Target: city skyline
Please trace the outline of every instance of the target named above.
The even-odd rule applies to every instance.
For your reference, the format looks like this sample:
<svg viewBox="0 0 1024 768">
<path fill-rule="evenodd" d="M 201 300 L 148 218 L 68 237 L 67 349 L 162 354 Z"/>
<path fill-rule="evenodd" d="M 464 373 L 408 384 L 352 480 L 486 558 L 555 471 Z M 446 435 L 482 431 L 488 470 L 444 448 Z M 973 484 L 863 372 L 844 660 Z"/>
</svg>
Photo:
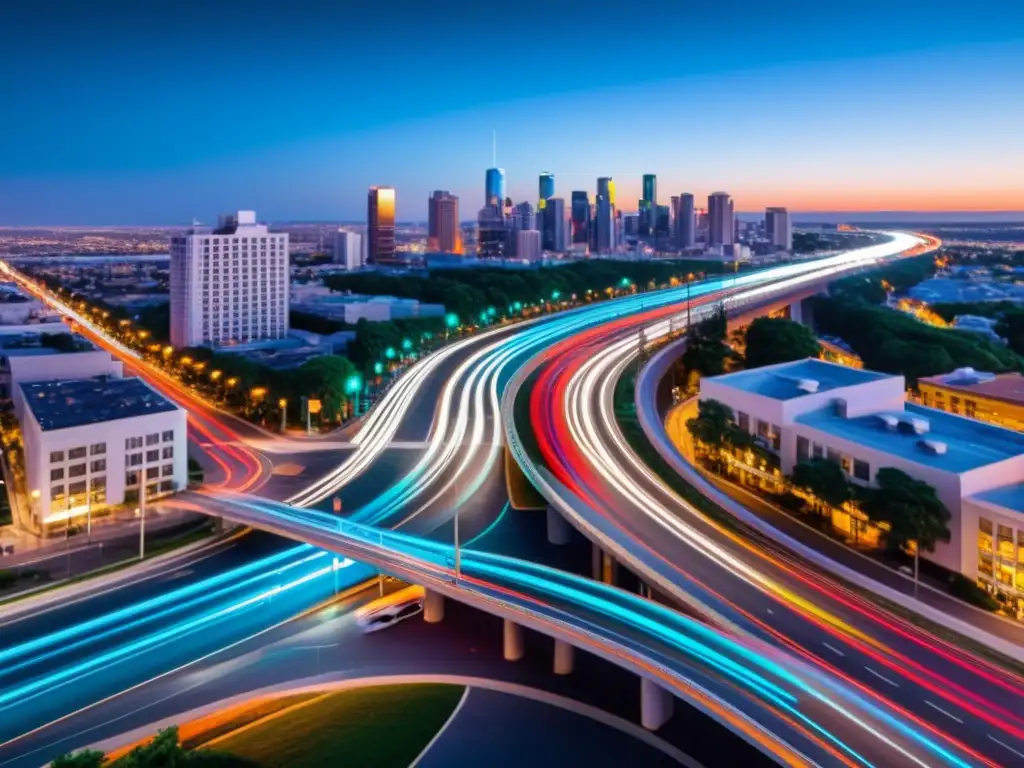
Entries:
<svg viewBox="0 0 1024 768">
<path fill-rule="evenodd" d="M 555 174 L 555 194 L 568 202 L 574 189 L 595 195 L 598 176 L 616 179 L 620 207 L 632 211 L 641 195 L 642 174 L 657 174 L 660 198 L 691 192 L 700 202 L 715 190 L 728 190 L 742 213 L 783 205 L 796 215 L 818 211 L 1024 211 L 1024 192 L 1014 170 L 1024 166 L 1024 151 L 1016 137 L 1024 106 L 1008 96 L 1024 89 L 1024 44 L 1014 36 L 1024 17 L 1017 7 L 991 8 L 980 21 L 920 4 L 877 6 L 889 23 L 878 26 L 870 6 L 849 18 L 845 10 L 798 4 L 783 11 L 746 2 L 728 10 L 657 4 L 655 26 L 617 12 L 613 59 L 620 62 L 642 43 L 650 66 L 594 66 L 588 38 L 601 21 L 571 2 L 541 23 L 484 10 L 467 15 L 444 5 L 430 12 L 400 1 L 395 19 L 313 3 L 298 11 L 266 3 L 226 4 L 216 12 L 186 3 L 167 10 L 107 1 L 122 8 L 102 27 L 69 2 L 59 15 L 21 7 L 8 11 L 12 25 L 24 32 L 0 54 L 0 70 L 19 74 L 0 85 L 19 112 L 0 129 L 0 225 L 181 225 L 212 210 L 258 209 L 270 220 L 361 220 L 368 186 L 395 186 L 399 221 L 426 221 L 429 192 L 444 188 L 462 199 L 464 218 L 483 204 L 482 183 L 497 132 L 497 167 L 505 169 L 507 194 L 515 201 L 536 201 L 540 172 Z M 487 86 L 488 75 L 467 64 L 489 46 L 508 52 L 511 64 L 542 60 L 551 77 L 504 78 L 500 89 Z M 311 43 L 306 31 L 343 22 L 364 32 L 341 47 Z M 448 45 L 457 60 L 439 89 L 423 89 L 427 63 Z M 734 12 L 742 18 L 725 46 L 712 35 L 686 37 L 687 56 L 676 55 L 679 34 L 728 22 Z M 553 43 L 550 31 L 568 23 L 575 31 Z M 184 38 L 192 44 L 186 58 L 175 43 Z M 247 34 L 222 34 L 242 22 Z M 372 52 L 373 77 L 362 76 Z M 424 43 L 423 28 L 439 30 Z M 48 46 L 31 43 L 45 34 Z"/>
</svg>

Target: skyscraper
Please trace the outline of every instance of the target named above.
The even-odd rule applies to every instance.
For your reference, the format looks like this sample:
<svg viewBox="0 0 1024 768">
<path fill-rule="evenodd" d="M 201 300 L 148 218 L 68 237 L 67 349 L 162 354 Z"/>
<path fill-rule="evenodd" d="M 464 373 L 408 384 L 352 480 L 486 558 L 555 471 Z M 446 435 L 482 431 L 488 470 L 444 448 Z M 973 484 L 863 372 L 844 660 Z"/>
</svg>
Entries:
<svg viewBox="0 0 1024 768">
<path fill-rule="evenodd" d="M 669 235 L 671 214 L 669 206 L 661 205 L 657 205 L 653 207 L 654 217 L 653 234 L 660 238 L 664 238 Z"/>
<path fill-rule="evenodd" d="M 289 234 L 269 232 L 267 225 L 257 224 L 255 211 L 239 211 L 235 214 L 221 217 L 216 229 L 195 227 L 183 234 L 172 237 L 170 247 L 170 341 L 176 347 L 210 345 L 215 347 L 225 343 L 284 338 L 289 334 Z"/>
<path fill-rule="evenodd" d="M 368 237 L 367 260 L 368 264 L 392 264 L 396 262 L 395 238 L 395 211 L 396 201 L 394 187 L 370 187 L 368 194 L 367 239 Z"/>
<path fill-rule="evenodd" d="M 555 252 L 562 252 L 566 250 L 565 233 L 566 216 L 565 209 L 565 202 L 563 198 L 551 197 L 547 201 L 543 214 L 542 246 L 544 250 Z"/>
<path fill-rule="evenodd" d="M 571 215 L 572 229 L 571 240 L 573 244 L 590 244 L 590 203 L 588 193 L 584 191 L 573 191 L 571 197 Z"/>
<path fill-rule="evenodd" d="M 792 230 L 790 217 L 786 208 L 782 207 L 767 207 L 765 217 L 765 233 L 768 240 L 776 250 L 790 251 L 792 247 Z"/>
<path fill-rule="evenodd" d="M 643 236 L 652 234 L 656 226 L 657 195 L 655 174 L 644 174 L 642 178 L 642 197 L 639 203 L 639 233 Z"/>
<path fill-rule="evenodd" d="M 459 219 L 459 198 L 444 190 L 436 190 L 428 200 L 428 250 L 436 252 L 461 254 L 463 252 L 461 231 Z"/>
<path fill-rule="evenodd" d="M 545 201 L 554 196 L 555 192 L 555 181 L 554 174 L 547 172 L 542 172 L 539 177 L 539 201 Z"/>
<path fill-rule="evenodd" d="M 616 243 L 614 199 L 615 200 L 614 180 L 610 177 L 599 177 L 597 183 L 596 219 L 595 224 L 596 233 L 595 244 L 598 253 L 610 253 L 615 249 Z"/>
<path fill-rule="evenodd" d="M 696 225 L 694 196 L 689 193 L 684 193 L 679 196 L 675 215 L 676 223 L 676 243 L 677 247 L 684 250 L 694 247 L 696 240 Z"/>
<path fill-rule="evenodd" d="M 332 261 L 336 264 L 342 264 L 347 271 L 358 270 L 362 265 L 362 236 L 358 233 L 340 229 L 334 235 L 334 243 Z"/>
<path fill-rule="evenodd" d="M 509 233 L 501 207 L 497 205 L 490 205 L 482 207 L 478 214 L 477 251 L 478 257 L 483 259 L 504 258 L 508 247 Z"/>
<path fill-rule="evenodd" d="M 493 167 L 486 170 L 485 179 L 485 205 L 496 205 L 500 209 L 506 199 L 505 190 L 505 173 L 504 169 Z"/>
<path fill-rule="evenodd" d="M 725 246 L 733 244 L 735 235 L 735 227 L 733 201 L 727 192 L 715 192 L 708 196 L 708 246 Z"/>
</svg>

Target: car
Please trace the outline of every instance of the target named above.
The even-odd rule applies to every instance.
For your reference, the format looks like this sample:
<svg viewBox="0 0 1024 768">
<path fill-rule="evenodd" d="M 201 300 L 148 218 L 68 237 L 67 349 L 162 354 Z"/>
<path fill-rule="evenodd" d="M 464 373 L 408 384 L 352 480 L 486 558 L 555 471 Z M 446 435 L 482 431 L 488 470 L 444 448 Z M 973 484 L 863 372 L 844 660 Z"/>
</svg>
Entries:
<svg viewBox="0 0 1024 768">
<path fill-rule="evenodd" d="M 371 602 L 357 610 L 355 615 L 357 624 L 364 633 L 376 632 L 390 627 L 403 620 L 421 614 L 423 610 L 424 590 L 420 587 L 413 586 L 398 591 L 387 596 Z"/>
</svg>

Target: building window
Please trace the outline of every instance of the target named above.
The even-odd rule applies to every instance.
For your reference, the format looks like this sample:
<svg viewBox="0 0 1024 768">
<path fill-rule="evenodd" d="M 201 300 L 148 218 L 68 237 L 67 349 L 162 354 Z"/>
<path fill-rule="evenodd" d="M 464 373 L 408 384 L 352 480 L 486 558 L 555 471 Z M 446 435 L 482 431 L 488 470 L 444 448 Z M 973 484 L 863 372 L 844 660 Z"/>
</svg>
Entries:
<svg viewBox="0 0 1024 768">
<path fill-rule="evenodd" d="M 977 402 L 969 399 L 965 401 L 965 415 L 971 418 L 975 418 L 977 406 Z"/>
<path fill-rule="evenodd" d="M 776 451 L 780 450 L 781 444 L 781 429 L 776 425 L 771 425 L 772 429 L 770 439 L 772 449 Z"/>
<path fill-rule="evenodd" d="M 148 467 L 146 470 L 146 480 L 155 479 L 159 477 L 159 467 Z"/>
<path fill-rule="evenodd" d="M 842 454 L 840 461 L 840 465 L 844 473 L 850 474 L 852 470 L 852 461 L 850 457 Z"/>
<path fill-rule="evenodd" d="M 172 492 L 174 490 L 174 486 L 173 481 L 164 481 L 160 483 L 160 491 L 166 493 Z"/>
<path fill-rule="evenodd" d="M 798 435 L 796 443 L 796 458 L 797 462 L 802 462 L 807 461 L 810 457 L 810 442 L 808 438 Z"/>
<path fill-rule="evenodd" d="M 166 477 L 173 476 L 174 472 L 173 464 L 168 464 L 162 466 L 161 470 L 162 476 Z"/>
<path fill-rule="evenodd" d="M 68 458 L 72 460 L 76 459 L 85 458 L 87 451 L 86 447 L 82 447 L 77 447 L 69 450 L 68 454 Z"/>
<path fill-rule="evenodd" d="M 146 445 L 150 446 L 154 445 L 158 443 L 160 438 L 158 433 L 153 433 L 147 435 L 145 439 Z"/>
<path fill-rule="evenodd" d="M 813 443 L 812 448 L 812 455 L 814 459 L 820 459 L 824 457 L 824 449 L 822 445 L 817 443 Z"/>
<path fill-rule="evenodd" d="M 57 463 L 64 461 L 64 451 L 51 451 L 50 454 L 50 463 Z"/>
<path fill-rule="evenodd" d="M 64 488 L 63 484 L 59 485 L 53 486 L 52 485 L 50 493 L 51 501 L 54 502 L 62 500 L 64 493 Z"/>
<path fill-rule="evenodd" d="M 749 416 L 746 412 L 738 411 L 737 414 L 737 423 L 740 429 L 744 431 L 749 433 L 750 430 L 749 425 Z"/>
<path fill-rule="evenodd" d="M 90 446 L 90 455 L 100 455 L 106 453 L 106 443 L 97 443 Z"/>
<path fill-rule="evenodd" d="M 173 441 L 174 437 L 174 430 L 165 430 L 162 434 L 162 438 L 164 442 Z"/>
<path fill-rule="evenodd" d="M 126 450 L 134 450 L 143 447 L 143 439 L 140 437 L 133 437 L 131 438 L 126 438 L 125 443 Z"/>
<path fill-rule="evenodd" d="M 160 454 L 160 450 L 150 450 L 146 452 L 146 462 L 149 463 L 154 462 L 159 460 Z"/>
<path fill-rule="evenodd" d="M 142 464 L 142 453 L 134 453 L 129 458 L 129 466 L 138 466 Z"/>
<path fill-rule="evenodd" d="M 106 475 L 100 475 L 95 477 L 91 478 L 91 486 L 93 490 L 102 490 L 106 488 Z"/>
<path fill-rule="evenodd" d="M 173 446 L 167 446 L 162 449 L 162 459 L 169 459 L 173 458 L 174 453 Z"/>
<path fill-rule="evenodd" d="M 51 469 L 50 476 L 51 481 L 62 480 L 64 477 L 64 468 L 55 468 Z"/>
<path fill-rule="evenodd" d="M 855 458 L 853 466 L 853 474 L 856 479 L 864 481 L 870 481 L 870 467 L 869 463 Z"/>
<path fill-rule="evenodd" d="M 132 472 L 126 473 L 126 486 L 131 487 L 138 485 L 139 479 L 138 472 Z"/>
<path fill-rule="evenodd" d="M 827 448 L 826 452 L 826 456 L 827 460 L 836 464 L 840 463 L 840 456 L 839 452 L 831 448 Z"/>
<path fill-rule="evenodd" d="M 86 475 L 86 463 L 71 466 L 68 471 L 69 477 L 81 477 Z"/>
<path fill-rule="evenodd" d="M 99 459 L 91 462 L 90 471 L 94 473 L 105 471 L 106 467 L 106 463 L 105 459 Z"/>
<path fill-rule="evenodd" d="M 70 484 L 68 487 L 68 492 L 70 496 L 77 496 L 86 493 L 86 481 L 81 481 Z"/>
</svg>

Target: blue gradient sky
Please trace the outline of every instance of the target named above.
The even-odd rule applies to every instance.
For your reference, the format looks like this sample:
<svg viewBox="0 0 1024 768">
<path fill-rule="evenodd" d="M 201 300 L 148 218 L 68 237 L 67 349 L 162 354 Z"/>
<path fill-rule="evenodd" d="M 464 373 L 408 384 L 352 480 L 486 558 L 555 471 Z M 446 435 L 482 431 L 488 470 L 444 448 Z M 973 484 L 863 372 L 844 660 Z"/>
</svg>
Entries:
<svg viewBox="0 0 1024 768">
<path fill-rule="evenodd" d="M 210 219 L 220 210 L 255 208 L 263 219 L 363 219 L 368 184 L 396 186 L 399 219 L 424 219 L 429 190 L 443 187 L 461 195 L 464 220 L 482 204 L 483 172 L 491 157 L 491 128 L 498 131 L 498 157 L 514 200 L 535 199 L 538 171 L 553 170 L 561 197 L 576 189 L 594 190 L 597 175 L 615 176 L 621 207 L 633 208 L 642 172 L 658 173 L 660 195 L 727 189 L 743 211 L 784 204 L 795 210 L 1024 210 L 1024 2 L 995 0 L 974 8 L 944 0 L 698 4 L 655 0 L 643 4 L 558 2 L 545 5 L 394 2 L 351 11 L 347 2 L 96 2 L 3 3 L 0 25 L 12 45 L 0 47 L 0 224 L 167 224 Z"/>
</svg>

